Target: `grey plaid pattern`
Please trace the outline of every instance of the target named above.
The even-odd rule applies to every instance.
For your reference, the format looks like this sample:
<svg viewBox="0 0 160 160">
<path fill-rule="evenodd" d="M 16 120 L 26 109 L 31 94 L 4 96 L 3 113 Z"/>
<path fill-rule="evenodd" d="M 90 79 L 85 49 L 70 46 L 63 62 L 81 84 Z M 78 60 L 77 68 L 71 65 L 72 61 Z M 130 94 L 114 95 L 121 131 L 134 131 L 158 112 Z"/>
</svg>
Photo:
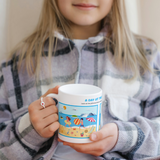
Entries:
<svg viewBox="0 0 160 160">
<path fill-rule="evenodd" d="M 104 41 L 103 36 L 106 34 L 102 31 L 97 37 L 90 38 L 83 47 L 81 53 L 78 52 L 74 43 L 70 40 L 61 37 L 57 42 L 58 46 L 56 52 L 52 58 L 52 83 L 50 83 L 48 74 L 46 72 L 48 69 L 48 64 L 45 58 L 42 55 L 41 64 L 41 72 L 39 81 L 35 84 L 35 76 L 30 77 L 25 69 L 18 72 L 17 66 L 13 66 L 14 58 L 18 63 L 18 56 L 11 59 L 8 63 L 4 62 L 1 66 L 0 77 L 0 159 L 4 160 L 8 160 L 12 159 L 17 160 L 27 160 L 31 159 L 40 160 L 50 160 L 57 145 L 57 134 L 49 139 L 40 137 L 29 122 L 28 107 L 32 102 L 36 100 L 50 88 L 59 85 L 71 83 L 82 83 L 95 85 L 101 87 L 103 91 L 103 108 L 102 114 L 103 125 L 107 123 L 113 122 L 117 124 L 119 129 L 119 136 L 117 144 L 111 151 L 99 157 L 95 157 L 95 159 L 117 160 L 132 159 L 153 159 L 154 156 L 156 160 L 160 152 L 160 94 L 159 71 L 154 75 L 147 73 L 142 77 L 142 81 L 138 80 L 132 83 L 126 83 L 125 80 L 130 76 L 132 76 L 129 71 L 122 72 L 114 66 L 110 59 L 112 58 L 114 54 L 112 48 L 106 50 L 104 46 Z M 159 69 L 160 56 L 154 44 L 143 38 L 143 45 L 145 49 L 147 58 L 153 68 Z M 48 41 L 46 41 L 44 52 L 47 57 L 48 55 L 47 47 L 48 45 Z M 102 39 L 96 42 L 95 39 L 100 37 Z"/>
</svg>

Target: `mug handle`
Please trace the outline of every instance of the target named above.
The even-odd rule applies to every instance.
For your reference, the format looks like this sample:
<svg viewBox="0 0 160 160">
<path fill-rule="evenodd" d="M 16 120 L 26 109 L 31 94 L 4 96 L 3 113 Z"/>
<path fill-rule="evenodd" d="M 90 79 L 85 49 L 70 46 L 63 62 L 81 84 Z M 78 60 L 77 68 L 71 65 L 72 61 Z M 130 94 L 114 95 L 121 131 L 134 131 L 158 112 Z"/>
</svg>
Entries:
<svg viewBox="0 0 160 160">
<path fill-rule="evenodd" d="M 52 94 L 49 94 L 45 97 L 49 97 L 53 98 L 57 106 L 59 100 L 58 95 L 59 94 L 50 93 Z"/>
</svg>

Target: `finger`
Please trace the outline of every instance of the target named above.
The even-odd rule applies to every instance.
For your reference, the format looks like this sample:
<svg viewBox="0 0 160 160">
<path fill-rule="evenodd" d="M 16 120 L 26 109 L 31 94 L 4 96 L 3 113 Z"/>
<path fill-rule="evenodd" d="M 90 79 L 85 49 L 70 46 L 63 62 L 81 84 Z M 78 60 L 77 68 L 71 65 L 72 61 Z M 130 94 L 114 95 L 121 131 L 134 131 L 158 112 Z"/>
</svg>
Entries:
<svg viewBox="0 0 160 160">
<path fill-rule="evenodd" d="M 90 151 L 88 154 L 91 154 L 95 156 L 99 156 L 111 150 L 111 148 L 112 150 L 114 146 L 113 145 L 113 138 L 114 140 L 113 136 L 109 137 L 108 137 L 97 142 L 96 143 L 96 148 Z"/>
<path fill-rule="evenodd" d="M 65 142 L 59 138 L 58 139 L 59 142 Z"/>
<path fill-rule="evenodd" d="M 58 84 L 57 86 L 48 90 L 42 97 L 45 97 L 49 94 L 53 93 L 58 94 L 58 89 L 60 86 Z"/>
<path fill-rule="evenodd" d="M 54 105 L 52 105 L 48 107 L 39 111 L 40 117 L 44 119 L 45 118 L 51 115 L 56 113 L 57 115 L 58 111 L 58 110 L 56 106 Z"/>
<path fill-rule="evenodd" d="M 58 115 L 57 114 L 53 114 L 43 119 L 43 124 L 45 124 L 45 127 L 44 128 L 48 127 L 49 125 L 57 121 L 58 121 Z"/>
<path fill-rule="evenodd" d="M 112 136 L 112 134 L 115 129 L 116 126 L 117 128 L 116 124 L 112 123 L 111 123 L 104 125 L 100 131 L 95 132 L 90 135 L 90 140 L 93 141 L 98 141 L 107 137 Z"/>
<path fill-rule="evenodd" d="M 30 114 L 30 115 L 34 113 L 39 112 L 39 110 L 45 109 L 44 108 L 41 104 L 41 98 L 35 101 L 29 105 L 28 110 Z M 49 98 L 47 99 L 51 99 L 49 100 L 53 102 L 49 102 L 51 104 L 55 105 L 55 101 L 50 97 L 46 97 L 48 94 L 53 93 L 58 94 L 58 88 L 61 86 L 57 86 L 54 88 L 50 89 L 42 96 L 43 98 L 44 103 L 45 103 L 45 107 L 49 106 L 48 102 L 48 101 L 45 101 L 44 99 Z"/>
<path fill-rule="evenodd" d="M 45 109 L 44 108 L 45 106 L 45 108 L 50 106 L 52 105 L 55 105 L 56 104 L 54 100 L 52 99 L 54 98 L 48 97 L 41 97 L 39 101 L 39 110 Z M 43 106 L 42 104 L 43 102 Z"/>
<path fill-rule="evenodd" d="M 55 132 L 59 127 L 60 126 L 59 122 L 55 122 L 51 124 L 47 127 L 43 129 L 43 134 L 42 132 L 43 137 L 47 137 L 45 138 L 53 136 Z"/>
<path fill-rule="evenodd" d="M 97 143 L 95 142 L 91 143 L 93 144 L 88 144 L 90 143 L 86 144 L 78 144 L 66 142 L 63 142 L 63 145 L 65 145 L 69 146 L 78 152 L 85 153 L 86 153 L 86 154 L 91 152 L 92 150 L 93 149 L 94 149 L 92 146 L 93 145 L 95 145 L 93 143 Z M 90 148 L 92 147 L 92 149 Z"/>
<path fill-rule="evenodd" d="M 78 152 L 79 152 L 87 154 L 91 154 L 95 156 L 98 156 L 103 154 L 111 149 L 112 149 L 110 145 L 107 145 L 111 143 L 112 139 L 112 137 L 108 137 L 108 138 L 103 139 L 97 142 L 94 142 L 86 144 L 77 144 L 65 142 L 62 144 L 70 146 L 72 148 Z"/>
</svg>

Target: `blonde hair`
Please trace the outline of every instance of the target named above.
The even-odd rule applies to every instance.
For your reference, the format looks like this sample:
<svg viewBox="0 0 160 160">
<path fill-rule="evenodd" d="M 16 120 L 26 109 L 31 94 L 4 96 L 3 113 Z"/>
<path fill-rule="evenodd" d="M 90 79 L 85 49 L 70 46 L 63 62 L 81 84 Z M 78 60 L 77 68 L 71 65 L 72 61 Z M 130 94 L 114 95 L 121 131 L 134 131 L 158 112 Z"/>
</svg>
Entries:
<svg viewBox="0 0 160 160">
<path fill-rule="evenodd" d="M 16 49 L 19 50 L 19 64 L 20 68 L 24 59 L 25 61 L 25 66 L 29 74 L 34 75 L 32 74 L 39 75 L 40 67 L 40 60 L 43 54 L 44 57 L 43 47 L 47 39 L 49 39 L 48 54 L 48 59 L 51 59 L 52 55 L 52 52 L 55 52 L 57 39 L 54 36 L 55 31 L 56 31 L 62 34 L 66 37 L 71 38 L 71 34 L 69 26 L 69 22 L 64 18 L 58 9 L 57 5 L 56 0 L 44 0 L 43 8 L 39 22 L 33 34 L 26 38 Z M 148 71 L 152 71 L 150 67 L 143 48 L 140 38 L 131 32 L 127 19 L 125 4 L 124 0 L 114 0 L 112 8 L 110 12 L 107 16 L 110 21 L 110 24 L 112 31 L 106 38 L 106 42 L 108 39 L 112 40 L 112 47 L 114 51 L 114 62 L 119 68 L 123 69 L 127 67 L 132 71 L 133 75 L 131 79 L 135 79 L 140 77 L 140 66 L 144 72 Z M 14 52 L 13 51 L 11 55 L 12 57 Z"/>
</svg>

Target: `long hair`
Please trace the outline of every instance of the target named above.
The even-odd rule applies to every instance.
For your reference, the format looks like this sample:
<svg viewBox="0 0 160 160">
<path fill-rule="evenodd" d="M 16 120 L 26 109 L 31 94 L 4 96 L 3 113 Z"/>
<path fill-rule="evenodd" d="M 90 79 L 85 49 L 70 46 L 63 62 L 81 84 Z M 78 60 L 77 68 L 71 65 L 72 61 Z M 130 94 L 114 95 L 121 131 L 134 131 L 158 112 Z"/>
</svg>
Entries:
<svg viewBox="0 0 160 160">
<path fill-rule="evenodd" d="M 112 34 L 114 46 L 113 45 L 114 53 L 114 61 L 117 66 L 121 69 L 123 69 L 127 68 L 132 72 L 133 76 L 134 77 L 130 77 L 131 81 L 137 78 L 141 78 L 141 75 L 145 73 L 147 71 L 151 71 L 149 72 L 153 73 L 153 71 L 149 64 L 149 63 L 146 57 L 144 48 L 142 44 L 142 38 L 144 37 L 135 34 L 130 30 L 127 18 L 126 9 L 124 0 L 114 0 L 113 6 L 110 15 L 110 23 L 112 30 Z M 147 38 L 149 41 L 153 41 L 151 39 Z"/>
<path fill-rule="evenodd" d="M 56 50 L 56 44 L 57 40 L 54 36 L 55 31 L 63 35 L 68 38 L 71 38 L 71 32 L 69 26 L 69 22 L 62 15 L 59 10 L 57 5 L 56 0 L 44 0 L 44 2 L 39 22 L 34 32 L 21 43 L 16 49 L 17 53 L 19 56 L 19 67 L 21 67 L 23 61 L 25 62 L 25 66 L 27 70 L 30 75 L 39 75 L 40 69 L 40 61 L 42 56 L 44 56 L 43 48 L 45 43 L 47 39 L 49 40 L 48 51 L 48 56 L 49 64 L 51 64 L 50 60 L 53 52 Z M 145 54 L 140 38 L 131 32 L 127 19 L 125 4 L 124 0 L 114 0 L 113 3 L 112 8 L 110 12 L 107 16 L 112 30 L 112 33 L 106 37 L 106 41 L 112 37 L 113 46 L 114 54 L 114 62 L 119 68 L 123 69 L 127 67 L 132 71 L 133 75 L 131 79 L 135 79 L 140 77 L 140 66 L 144 71 L 150 71 L 152 72 L 148 61 L 146 58 Z M 11 55 L 12 57 L 15 52 L 15 49 Z"/>
</svg>

